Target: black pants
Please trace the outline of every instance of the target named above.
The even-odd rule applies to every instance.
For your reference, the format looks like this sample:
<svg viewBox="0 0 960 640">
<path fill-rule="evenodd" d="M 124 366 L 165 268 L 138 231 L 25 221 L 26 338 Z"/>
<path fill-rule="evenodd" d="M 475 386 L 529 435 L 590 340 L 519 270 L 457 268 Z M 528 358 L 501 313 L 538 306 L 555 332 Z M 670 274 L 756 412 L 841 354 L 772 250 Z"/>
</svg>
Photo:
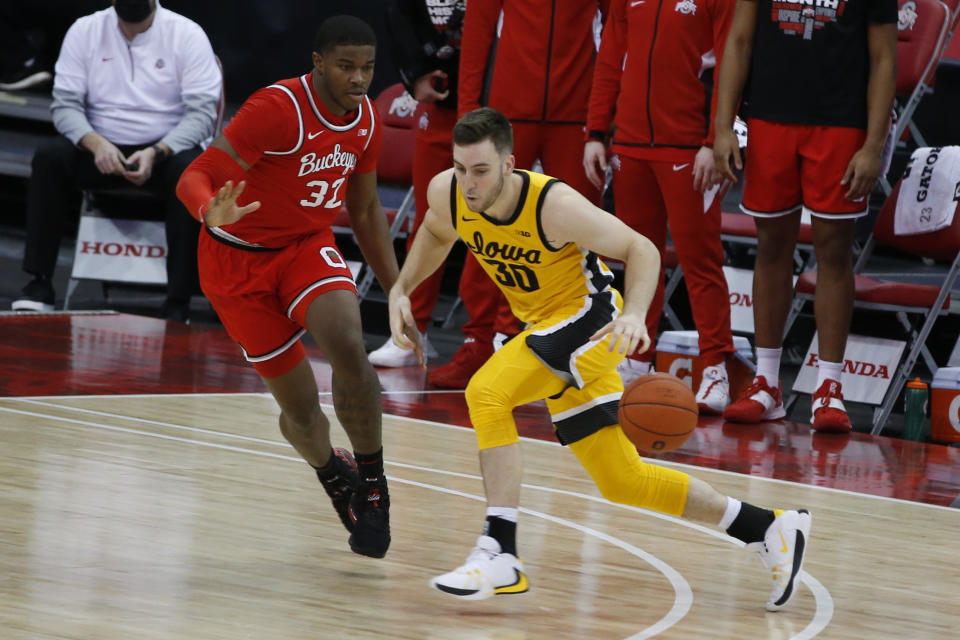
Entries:
<svg viewBox="0 0 960 640">
<path fill-rule="evenodd" d="M 95 165 L 93 154 L 74 145 L 62 136 L 44 143 L 37 149 L 32 161 L 32 171 L 27 194 L 27 235 L 23 261 L 23 270 L 36 276 L 52 277 L 66 219 L 80 214 L 76 204 L 78 191 L 88 189 L 130 188 L 135 186 L 121 176 L 101 174 Z M 141 188 L 163 200 L 168 251 L 166 267 L 168 280 L 167 293 L 168 301 L 187 302 L 190 296 L 199 291 L 197 260 L 197 247 L 200 225 L 187 211 L 175 195 L 176 185 L 182 172 L 202 152 L 199 147 L 180 152 L 154 166 L 151 177 Z M 127 156 L 141 147 L 119 146 L 120 152 Z"/>
</svg>

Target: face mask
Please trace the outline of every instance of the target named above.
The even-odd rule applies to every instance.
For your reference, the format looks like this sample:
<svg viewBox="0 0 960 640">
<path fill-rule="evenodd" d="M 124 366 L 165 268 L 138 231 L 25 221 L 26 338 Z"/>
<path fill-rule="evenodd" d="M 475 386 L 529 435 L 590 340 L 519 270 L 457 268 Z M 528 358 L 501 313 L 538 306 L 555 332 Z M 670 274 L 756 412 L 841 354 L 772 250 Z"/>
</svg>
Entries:
<svg viewBox="0 0 960 640">
<path fill-rule="evenodd" d="M 115 9 L 119 18 L 124 21 L 130 23 L 137 23 L 142 21 L 149 17 L 152 9 L 150 0 L 115 0 Z"/>
</svg>

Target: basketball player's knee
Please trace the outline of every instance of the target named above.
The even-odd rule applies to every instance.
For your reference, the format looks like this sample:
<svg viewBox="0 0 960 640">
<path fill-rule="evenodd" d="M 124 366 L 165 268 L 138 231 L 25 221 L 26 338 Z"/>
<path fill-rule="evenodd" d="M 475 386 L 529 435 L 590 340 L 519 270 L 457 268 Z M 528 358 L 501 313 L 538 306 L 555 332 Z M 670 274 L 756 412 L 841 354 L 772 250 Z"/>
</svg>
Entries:
<svg viewBox="0 0 960 640">
<path fill-rule="evenodd" d="M 636 490 L 636 479 L 622 470 L 608 466 L 600 466 L 599 468 L 589 470 L 594 481 L 602 496 L 611 502 L 621 504 L 632 504 L 635 498 Z"/>
</svg>

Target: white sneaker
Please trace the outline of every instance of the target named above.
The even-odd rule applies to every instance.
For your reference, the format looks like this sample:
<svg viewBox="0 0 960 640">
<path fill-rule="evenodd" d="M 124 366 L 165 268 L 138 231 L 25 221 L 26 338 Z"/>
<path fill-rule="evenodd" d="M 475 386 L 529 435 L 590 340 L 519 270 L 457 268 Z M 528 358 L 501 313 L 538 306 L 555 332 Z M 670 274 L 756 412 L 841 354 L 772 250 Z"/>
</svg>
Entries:
<svg viewBox="0 0 960 640">
<path fill-rule="evenodd" d="M 776 517 L 765 533 L 763 541 L 748 544 L 746 548 L 758 552 L 765 567 L 771 571 L 774 587 L 766 606 L 767 611 L 776 611 L 784 607 L 795 593 L 795 581 L 802 568 L 805 553 L 808 543 L 811 524 L 811 517 L 808 511 L 802 509 L 786 511 L 775 510 Z"/>
<path fill-rule="evenodd" d="M 700 410 L 701 414 L 712 415 L 721 415 L 730 400 L 728 375 L 724 364 L 704 367 L 701 383 L 696 396 L 696 401 Z"/>
<path fill-rule="evenodd" d="M 394 343 L 392 337 L 388 337 L 382 346 L 368 354 L 368 359 L 373 366 L 393 368 L 419 365 L 414 350 L 402 349 Z M 436 357 L 438 353 L 430 343 L 425 332 L 420 337 L 424 349 L 424 353 L 427 358 Z"/>
<path fill-rule="evenodd" d="M 525 593 L 529 588 L 529 581 L 523 570 L 522 562 L 514 555 L 502 552 L 497 540 L 488 536 L 479 536 L 477 544 L 467 558 L 465 564 L 453 571 L 430 580 L 430 585 L 440 591 L 467 600 L 476 600 L 485 599 L 495 595 Z"/>
<path fill-rule="evenodd" d="M 650 362 L 636 360 L 629 358 L 624 358 L 617 367 L 617 372 L 620 374 L 625 386 L 637 378 L 654 372 L 653 364 Z"/>
</svg>

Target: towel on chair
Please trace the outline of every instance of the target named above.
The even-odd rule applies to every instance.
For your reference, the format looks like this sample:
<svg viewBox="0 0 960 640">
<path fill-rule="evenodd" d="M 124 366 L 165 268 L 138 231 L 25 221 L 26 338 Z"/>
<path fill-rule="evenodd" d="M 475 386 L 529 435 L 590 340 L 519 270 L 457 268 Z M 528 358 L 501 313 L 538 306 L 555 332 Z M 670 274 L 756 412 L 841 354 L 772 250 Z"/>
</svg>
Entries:
<svg viewBox="0 0 960 640">
<path fill-rule="evenodd" d="M 960 195 L 960 146 L 946 146 L 933 148 L 925 147 L 916 149 L 911 156 L 903 176 L 895 212 L 894 231 L 895 235 L 910 235 L 932 232 L 951 225 Z"/>
</svg>

